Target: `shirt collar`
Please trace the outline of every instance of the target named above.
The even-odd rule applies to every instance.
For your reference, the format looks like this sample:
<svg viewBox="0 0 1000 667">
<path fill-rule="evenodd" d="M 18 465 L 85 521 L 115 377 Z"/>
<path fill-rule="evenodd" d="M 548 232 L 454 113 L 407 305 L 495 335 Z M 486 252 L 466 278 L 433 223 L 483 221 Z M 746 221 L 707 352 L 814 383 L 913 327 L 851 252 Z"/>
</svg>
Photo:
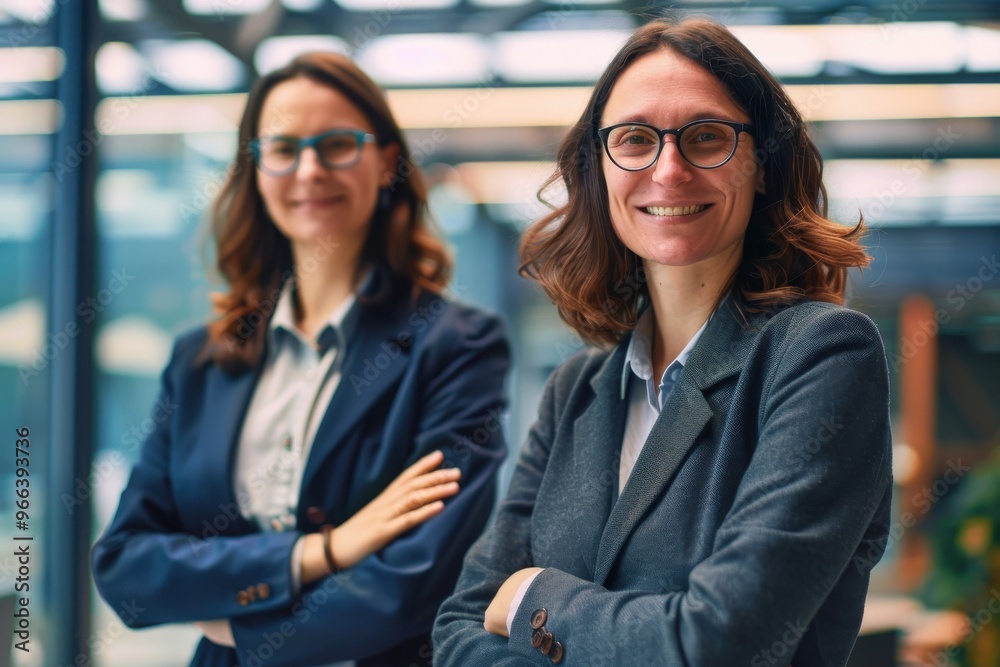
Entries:
<svg viewBox="0 0 1000 667">
<path fill-rule="evenodd" d="M 622 369 L 621 384 L 621 399 L 625 400 L 630 370 L 639 378 L 648 382 L 652 379 L 653 368 L 651 351 L 652 347 L 653 311 L 652 307 L 646 307 L 640 316 L 632 333 Z M 671 373 L 675 378 L 679 371 L 686 363 L 689 356 L 714 315 L 714 310 L 677 356 L 666 368 L 660 380 L 659 385 L 672 384 Z"/>
<path fill-rule="evenodd" d="M 358 317 L 356 305 L 356 294 L 352 292 L 328 317 L 318 331 L 315 342 L 320 354 L 325 353 L 330 347 L 344 344 L 355 327 Z M 279 295 L 273 315 L 268 325 L 268 342 L 273 348 L 283 336 L 277 332 L 283 332 L 312 347 L 313 341 L 308 340 L 295 325 L 294 303 L 295 279 L 290 277 L 284 284 Z M 366 285 L 370 278 L 369 274 L 360 284 Z"/>
</svg>

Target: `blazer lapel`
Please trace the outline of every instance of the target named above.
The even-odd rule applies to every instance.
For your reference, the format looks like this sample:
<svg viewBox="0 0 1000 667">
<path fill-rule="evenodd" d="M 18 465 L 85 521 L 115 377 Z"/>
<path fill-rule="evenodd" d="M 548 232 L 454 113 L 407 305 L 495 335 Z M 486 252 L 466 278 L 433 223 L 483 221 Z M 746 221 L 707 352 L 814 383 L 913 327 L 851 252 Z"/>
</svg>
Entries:
<svg viewBox="0 0 1000 667">
<path fill-rule="evenodd" d="M 572 477 L 578 488 L 596 488 L 598 492 L 581 494 L 573 509 L 578 522 L 576 531 L 584 546 L 584 565 L 590 574 L 594 573 L 596 552 L 591 545 L 599 545 L 603 528 L 610 513 L 617 488 L 618 465 L 628 405 L 620 397 L 621 373 L 627 347 L 627 340 L 607 358 L 601 368 L 590 380 L 596 397 L 574 422 L 572 456 Z M 602 473 L 595 476 L 595 471 Z"/>
<path fill-rule="evenodd" d="M 712 385 L 738 372 L 742 367 L 754 335 L 738 324 L 733 301 L 728 297 L 720 307 L 689 357 L 677 383 L 672 390 L 643 447 L 628 481 L 612 511 L 603 532 L 597 557 L 594 582 L 603 585 L 608 577 L 621 550 L 630 534 L 671 481 L 700 434 L 715 413 L 704 395 Z"/>
<path fill-rule="evenodd" d="M 254 529 L 253 525 L 240 515 L 233 488 L 233 469 L 234 457 L 244 417 L 260 370 L 245 371 L 235 375 L 229 375 L 213 365 L 208 371 L 203 410 L 204 417 L 201 424 L 196 451 L 200 455 L 197 465 L 200 470 L 196 479 L 202 479 L 203 483 L 187 485 L 184 489 L 185 501 L 197 509 L 197 515 L 214 516 L 222 513 L 229 517 L 230 532 L 243 533 Z"/>
<path fill-rule="evenodd" d="M 409 364 L 410 346 L 395 341 L 401 333 L 400 326 L 407 319 L 399 314 L 411 301 L 405 300 L 389 307 L 359 305 L 360 309 L 357 328 L 350 337 L 345 350 L 340 380 L 317 430 L 303 475 L 302 489 L 306 489 L 309 481 L 317 471 L 320 464 L 365 416 L 375 402 L 396 383 Z M 414 343 L 411 334 L 408 342 Z"/>
</svg>

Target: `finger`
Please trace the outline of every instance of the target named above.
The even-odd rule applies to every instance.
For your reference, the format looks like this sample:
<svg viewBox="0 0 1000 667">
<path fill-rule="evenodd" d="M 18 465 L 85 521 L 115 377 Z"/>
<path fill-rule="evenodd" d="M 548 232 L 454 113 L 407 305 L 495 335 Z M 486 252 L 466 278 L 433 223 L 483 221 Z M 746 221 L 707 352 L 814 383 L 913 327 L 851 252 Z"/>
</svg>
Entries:
<svg viewBox="0 0 1000 667">
<path fill-rule="evenodd" d="M 459 491 L 459 486 L 457 482 L 450 482 L 443 484 L 412 491 L 406 494 L 396 506 L 396 517 L 438 500 L 455 495 Z"/>
<path fill-rule="evenodd" d="M 439 450 L 435 450 L 417 461 L 401 473 L 394 481 L 394 483 L 408 481 L 435 469 L 443 462 L 444 458 L 443 452 Z"/>
<path fill-rule="evenodd" d="M 444 509 L 445 505 L 443 501 L 439 500 L 422 506 L 414 510 L 405 513 L 390 522 L 391 530 L 393 534 L 393 539 L 397 536 L 426 521 L 440 512 Z"/>
<path fill-rule="evenodd" d="M 445 468 L 425 473 L 411 480 L 405 484 L 407 491 L 458 481 L 461 477 L 461 470 L 458 468 Z"/>
</svg>

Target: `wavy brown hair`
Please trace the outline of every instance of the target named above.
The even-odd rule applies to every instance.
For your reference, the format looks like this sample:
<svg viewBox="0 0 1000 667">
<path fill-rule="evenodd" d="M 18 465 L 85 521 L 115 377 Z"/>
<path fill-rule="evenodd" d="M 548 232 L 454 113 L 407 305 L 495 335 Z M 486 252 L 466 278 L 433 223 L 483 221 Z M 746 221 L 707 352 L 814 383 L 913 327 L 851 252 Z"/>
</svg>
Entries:
<svg viewBox="0 0 1000 667">
<path fill-rule="evenodd" d="M 729 30 L 710 19 L 690 18 L 681 20 L 656 20 L 639 29 L 620 50 L 597 82 L 583 114 L 569 132 L 559 150 L 556 171 L 542 187 L 538 198 L 561 181 L 568 195 L 567 203 L 530 225 L 521 240 L 521 275 L 537 280 L 556 305 L 562 318 L 588 343 L 612 346 L 633 328 L 648 294 L 640 259 L 619 240 L 611 222 L 606 184 L 601 167 L 603 148 L 598 132 L 608 96 L 619 76 L 638 58 L 667 48 L 701 65 L 719 80 L 755 126 L 755 159 L 764 171 L 765 194 L 756 194 L 744 242 L 743 260 L 719 299 L 733 286 L 740 309 L 755 313 L 806 299 L 843 303 L 848 267 L 865 267 L 871 259 L 859 242 L 865 230 L 863 218 L 853 227 L 845 227 L 827 219 L 827 195 L 822 180 L 822 160 L 801 116 L 779 83 Z"/>
<path fill-rule="evenodd" d="M 357 271 L 370 267 L 377 273 L 379 289 L 362 297 L 368 302 L 380 302 L 405 289 L 415 296 L 423 289 L 437 294 L 447 286 L 453 263 L 442 242 L 431 233 L 427 216 L 427 188 L 411 157 L 410 151 L 379 87 L 348 57 L 332 53 L 315 52 L 299 56 L 286 66 L 259 78 L 250 91 L 239 128 L 239 148 L 228 177 L 212 210 L 212 228 L 217 254 L 217 269 L 229 286 L 229 293 L 212 295 L 217 318 L 210 323 L 204 357 L 231 371 L 253 367 L 261 356 L 266 326 L 284 281 L 294 273 L 290 242 L 277 229 L 267 212 L 256 183 L 256 170 L 250 144 L 257 135 L 264 100 L 276 85 L 302 76 L 346 95 L 371 122 L 379 147 L 395 144 L 400 147 L 397 170 L 390 186 L 381 190 Z"/>
</svg>

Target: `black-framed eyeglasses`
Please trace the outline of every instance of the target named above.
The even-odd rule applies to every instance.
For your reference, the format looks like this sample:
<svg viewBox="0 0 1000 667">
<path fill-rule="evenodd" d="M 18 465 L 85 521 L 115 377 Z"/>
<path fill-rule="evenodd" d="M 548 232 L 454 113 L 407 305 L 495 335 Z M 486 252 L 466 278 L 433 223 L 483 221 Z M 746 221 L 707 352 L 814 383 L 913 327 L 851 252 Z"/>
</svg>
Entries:
<svg viewBox="0 0 1000 667">
<path fill-rule="evenodd" d="M 313 147 L 320 163 L 327 169 L 340 169 L 352 167 L 360 160 L 362 148 L 365 143 L 377 141 L 373 134 L 361 130 L 347 129 L 334 129 L 318 135 L 304 138 L 288 136 L 261 137 L 251 140 L 250 145 L 257 167 L 262 171 L 273 176 L 282 176 L 290 174 L 297 169 L 301 153 L 304 148 Z"/>
<path fill-rule="evenodd" d="M 626 171 L 638 171 L 646 169 L 655 163 L 663 149 L 665 134 L 677 136 L 677 148 L 683 158 L 693 166 L 703 169 L 712 169 L 722 166 L 731 159 L 737 150 L 739 134 L 744 131 L 754 137 L 754 128 L 751 124 L 715 119 L 693 121 L 677 129 L 659 129 L 645 123 L 623 123 L 599 129 L 598 132 L 608 156 L 615 165 Z"/>
</svg>

